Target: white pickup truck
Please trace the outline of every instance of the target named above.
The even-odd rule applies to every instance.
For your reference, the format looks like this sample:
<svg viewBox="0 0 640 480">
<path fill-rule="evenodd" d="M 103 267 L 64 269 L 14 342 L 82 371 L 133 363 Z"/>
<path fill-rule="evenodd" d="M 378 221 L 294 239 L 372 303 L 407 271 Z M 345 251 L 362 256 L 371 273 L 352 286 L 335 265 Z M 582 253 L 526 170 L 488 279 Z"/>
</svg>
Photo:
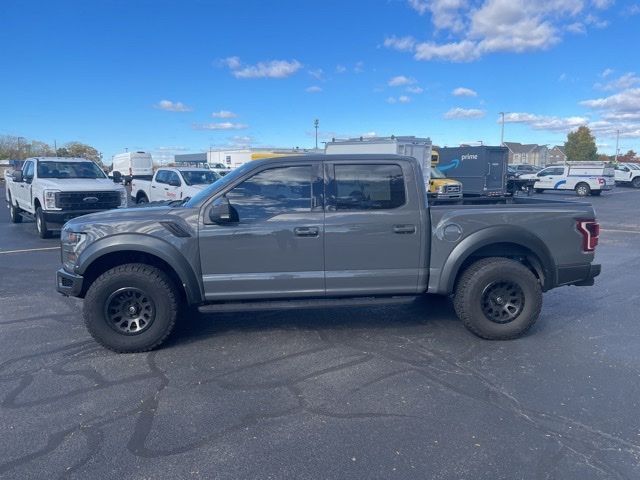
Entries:
<svg viewBox="0 0 640 480">
<path fill-rule="evenodd" d="M 21 223 L 24 216 L 35 218 L 37 230 L 41 238 L 48 238 L 54 230 L 60 230 L 63 224 L 74 217 L 119 207 L 127 207 L 127 198 L 125 187 L 113 182 L 121 179 L 110 180 L 97 164 L 84 158 L 40 157 L 42 158 L 28 158 L 24 163 L 21 170 L 14 171 L 12 175 L 6 179 L 6 197 L 12 223 Z"/>
<path fill-rule="evenodd" d="M 574 190 L 578 196 L 599 195 L 604 191 L 612 189 L 615 185 L 614 168 L 610 164 L 603 162 L 579 162 L 575 161 L 562 165 L 555 165 L 549 166 L 535 174 L 524 174 L 519 176 L 519 179 L 535 179 L 534 189 L 537 193 L 541 193 L 546 190 Z"/>
<path fill-rule="evenodd" d="M 628 164 L 622 163 L 615 166 L 615 182 L 623 184 L 629 184 L 635 188 L 640 188 L 640 166 L 636 164 Z"/>
<path fill-rule="evenodd" d="M 133 179 L 131 185 L 131 195 L 137 204 L 151 202 L 180 200 L 193 196 L 220 178 L 220 175 L 211 170 L 202 168 L 160 168 L 155 173 L 151 181 L 147 180 Z"/>
</svg>

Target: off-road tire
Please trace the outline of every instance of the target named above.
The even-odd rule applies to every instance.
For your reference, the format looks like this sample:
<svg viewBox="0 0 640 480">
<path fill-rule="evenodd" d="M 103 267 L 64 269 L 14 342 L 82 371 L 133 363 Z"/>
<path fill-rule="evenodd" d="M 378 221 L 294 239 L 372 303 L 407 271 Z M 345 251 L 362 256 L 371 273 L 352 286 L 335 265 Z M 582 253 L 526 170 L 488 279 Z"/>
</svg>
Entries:
<svg viewBox="0 0 640 480">
<path fill-rule="evenodd" d="M 538 319 L 542 305 L 542 291 L 540 283 L 534 274 L 525 266 L 514 260 L 498 257 L 490 257 L 478 261 L 470 265 L 462 274 L 458 280 L 455 290 L 453 305 L 457 315 L 469 331 L 482 338 L 492 340 L 504 340 L 516 338 L 524 334 Z M 512 320 L 505 323 L 498 323 L 487 316 L 483 309 L 483 303 L 485 292 L 499 282 L 509 282 L 518 285 L 523 295 L 522 307 L 518 315 Z"/>
<path fill-rule="evenodd" d="M 576 194 L 581 197 L 585 197 L 591 194 L 591 189 L 590 187 L 587 183 L 581 182 L 576 185 L 575 190 Z"/>
<path fill-rule="evenodd" d="M 10 219 L 11 223 L 22 223 L 23 219 L 22 215 L 20 213 L 20 208 L 15 205 L 14 204 L 12 199 L 10 195 L 9 196 L 9 207 L 10 213 L 9 211 Z"/>
<path fill-rule="evenodd" d="M 105 272 L 96 279 L 87 291 L 84 301 L 83 315 L 85 324 L 91 335 L 98 343 L 111 350 L 120 353 L 145 352 L 159 347 L 168 337 L 174 329 L 180 306 L 179 295 L 176 287 L 168 275 L 157 268 L 149 265 L 137 263 L 132 263 L 115 267 Z M 109 320 L 107 316 L 107 302 L 119 289 L 133 288 L 138 289 L 150 298 L 154 306 L 154 315 L 148 327 L 139 333 L 127 334 L 120 332 Z"/>
<path fill-rule="evenodd" d="M 44 214 L 41 207 L 37 207 L 35 214 L 36 227 L 39 237 L 45 239 L 50 238 L 52 234 L 52 231 L 48 229 L 46 221 L 44 217 Z"/>
</svg>

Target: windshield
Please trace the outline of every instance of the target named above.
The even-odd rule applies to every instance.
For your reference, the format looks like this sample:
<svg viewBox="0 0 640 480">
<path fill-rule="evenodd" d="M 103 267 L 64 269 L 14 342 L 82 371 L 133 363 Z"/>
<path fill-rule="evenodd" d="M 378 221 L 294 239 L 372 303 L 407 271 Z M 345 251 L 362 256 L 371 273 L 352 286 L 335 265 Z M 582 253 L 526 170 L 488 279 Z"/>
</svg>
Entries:
<svg viewBox="0 0 640 480">
<path fill-rule="evenodd" d="M 62 179 L 66 178 L 85 179 L 101 179 L 106 177 L 103 171 L 94 163 L 90 161 L 77 162 L 53 161 L 45 161 L 47 162 L 38 161 L 37 172 L 38 178 L 49 178 Z"/>
<path fill-rule="evenodd" d="M 180 171 L 181 174 L 186 184 L 190 186 L 195 185 L 211 184 L 220 178 L 220 175 L 212 171 Z"/>
<path fill-rule="evenodd" d="M 223 176 L 217 180 L 208 187 L 204 189 L 195 195 L 183 205 L 188 208 L 194 207 L 208 198 L 212 193 L 220 188 L 222 188 L 226 185 L 233 182 L 238 178 L 242 176 L 249 170 L 252 168 L 251 161 Z"/>
<path fill-rule="evenodd" d="M 640 165 L 632 164 L 630 163 L 625 165 L 635 170 L 640 170 Z"/>
<path fill-rule="evenodd" d="M 442 179 L 443 179 L 447 178 L 439 169 L 435 167 L 431 167 L 431 178 Z"/>
</svg>

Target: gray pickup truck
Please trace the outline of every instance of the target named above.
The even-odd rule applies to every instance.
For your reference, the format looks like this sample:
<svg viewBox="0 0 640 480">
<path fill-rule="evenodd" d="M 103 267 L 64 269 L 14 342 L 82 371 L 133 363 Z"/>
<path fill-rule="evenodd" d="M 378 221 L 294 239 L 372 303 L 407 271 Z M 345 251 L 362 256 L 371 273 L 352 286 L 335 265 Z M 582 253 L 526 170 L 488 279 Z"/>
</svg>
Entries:
<svg viewBox="0 0 640 480">
<path fill-rule="evenodd" d="M 412 157 L 388 155 L 310 155 L 253 161 L 229 173 L 192 198 L 167 205 L 99 213 L 73 219 L 64 226 L 61 236 L 63 265 L 57 274 L 57 290 L 62 294 L 84 298 L 84 320 L 92 336 L 104 346 L 118 352 L 137 352 L 157 348 L 170 334 L 178 318 L 199 306 L 208 310 L 257 309 L 283 305 L 292 306 L 381 303 L 409 299 L 425 294 L 452 295 L 456 313 L 470 331 L 486 339 L 509 339 L 521 335 L 538 319 L 542 304 L 542 292 L 563 285 L 592 286 L 601 266 L 592 264 L 599 231 L 592 206 L 582 203 L 513 198 L 468 200 L 457 204 L 429 205 L 420 164 Z"/>
</svg>

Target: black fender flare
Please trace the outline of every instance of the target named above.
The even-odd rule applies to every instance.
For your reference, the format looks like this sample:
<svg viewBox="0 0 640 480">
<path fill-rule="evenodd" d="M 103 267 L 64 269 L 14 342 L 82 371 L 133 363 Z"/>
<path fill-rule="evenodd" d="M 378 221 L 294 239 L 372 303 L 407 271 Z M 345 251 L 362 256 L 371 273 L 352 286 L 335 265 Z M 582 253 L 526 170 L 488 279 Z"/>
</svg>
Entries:
<svg viewBox="0 0 640 480">
<path fill-rule="evenodd" d="M 545 243 L 536 235 L 522 227 L 511 225 L 500 225 L 480 230 L 470 235 L 457 244 L 450 254 L 441 271 L 437 293 L 448 294 L 453 293 L 455 282 L 462 266 L 467 259 L 482 247 L 500 243 L 508 243 L 517 245 L 528 249 L 537 257 L 543 278 L 543 290 L 548 290 L 556 286 L 557 267 L 553 256 Z"/>
<path fill-rule="evenodd" d="M 203 301 L 203 293 L 201 283 L 198 279 L 195 271 L 186 258 L 171 244 L 159 238 L 140 234 L 119 234 L 99 239 L 92 243 L 81 253 L 75 270 L 78 274 L 83 275 L 91 265 L 105 255 L 116 252 L 139 252 L 148 254 L 159 258 L 165 262 L 172 268 L 179 278 L 185 291 L 187 302 L 191 304 L 197 304 Z"/>
</svg>

